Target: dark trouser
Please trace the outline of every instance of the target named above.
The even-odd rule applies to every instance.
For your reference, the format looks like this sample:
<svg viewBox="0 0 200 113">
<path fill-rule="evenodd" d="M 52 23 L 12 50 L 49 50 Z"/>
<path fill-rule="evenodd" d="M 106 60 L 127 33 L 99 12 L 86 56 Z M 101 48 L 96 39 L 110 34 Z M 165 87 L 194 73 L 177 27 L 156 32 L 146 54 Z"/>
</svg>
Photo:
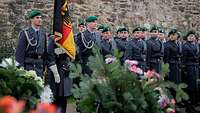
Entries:
<svg viewBox="0 0 200 113">
<path fill-rule="evenodd" d="M 67 97 L 61 96 L 55 96 L 54 99 L 55 97 L 55 101 L 52 103 L 55 104 L 57 107 L 57 112 L 60 113 L 66 113 L 67 103 Z"/>
<path fill-rule="evenodd" d="M 169 63 L 169 76 L 168 80 L 173 82 L 177 84 L 181 83 L 181 70 L 180 63 L 179 62 L 175 62 L 173 63 Z"/>
<path fill-rule="evenodd" d="M 149 66 L 150 70 L 154 70 L 156 72 L 160 74 L 161 72 L 161 64 L 162 66 L 161 61 L 160 59 L 156 59 L 151 61 L 150 60 Z"/>
<path fill-rule="evenodd" d="M 198 103 L 197 102 L 199 97 L 198 98 L 199 92 L 198 83 L 197 81 L 199 77 L 199 70 L 198 65 L 194 65 L 196 64 L 192 65 L 186 65 L 186 74 L 184 76 L 184 80 L 187 85 L 188 85 L 187 89 L 187 93 L 189 94 L 191 102 L 194 104 Z"/>
</svg>

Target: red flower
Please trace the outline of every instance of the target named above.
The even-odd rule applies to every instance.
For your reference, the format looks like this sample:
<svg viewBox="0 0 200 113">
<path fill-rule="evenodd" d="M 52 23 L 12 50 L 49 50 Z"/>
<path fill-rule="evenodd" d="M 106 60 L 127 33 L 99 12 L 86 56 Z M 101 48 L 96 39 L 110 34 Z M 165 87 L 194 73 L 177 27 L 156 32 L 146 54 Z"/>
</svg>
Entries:
<svg viewBox="0 0 200 113">
<path fill-rule="evenodd" d="M 35 110 L 30 111 L 29 113 L 56 113 L 56 106 L 52 104 L 43 103 L 39 103 L 37 106 L 37 109 Z"/>
<path fill-rule="evenodd" d="M 25 102 L 20 100 L 21 101 L 18 101 L 14 98 L 10 96 L 4 96 L 4 97 L 0 99 L 0 108 L 3 112 L 4 113 L 21 113 L 23 111 L 25 104 Z"/>
</svg>

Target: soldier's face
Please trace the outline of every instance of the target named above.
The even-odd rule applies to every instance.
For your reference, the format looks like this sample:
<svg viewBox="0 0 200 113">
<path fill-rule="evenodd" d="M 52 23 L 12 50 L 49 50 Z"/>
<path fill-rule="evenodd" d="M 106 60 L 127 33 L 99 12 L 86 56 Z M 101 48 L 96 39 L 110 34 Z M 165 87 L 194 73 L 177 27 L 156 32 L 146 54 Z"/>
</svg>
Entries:
<svg viewBox="0 0 200 113">
<path fill-rule="evenodd" d="M 138 39 L 142 36 L 141 35 L 140 31 L 136 31 L 133 33 L 133 37 L 137 39 Z"/>
<path fill-rule="evenodd" d="M 126 31 L 122 31 L 122 38 L 128 38 L 129 37 L 129 33 Z"/>
<path fill-rule="evenodd" d="M 122 37 L 123 34 L 120 32 L 119 31 L 117 35 L 119 36 L 117 37 Z"/>
<path fill-rule="evenodd" d="M 85 29 L 86 28 L 85 25 L 79 25 L 78 27 L 78 31 L 81 32 L 83 32 Z"/>
<path fill-rule="evenodd" d="M 158 37 L 159 33 L 157 30 L 155 30 L 151 32 L 151 37 Z"/>
<path fill-rule="evenodd" d="M 108 31 L 103 33 L 102 34 L 104 39 L 111 39 L 112 37 L 112 35 L 110 31 Z"/>
<path fill-rule="evenodd" d="M 187 40 L 192 42 L 196 41 L 196 38 L 194 34 L 190 34 L 187 38 Z"/>
<path fill-rule="evenodd" d="M 86 25 L 91 29 L 96 29 L 97 23 L 96 19 L 95 21 L 91 22 L 90 22 Z"/>
<path fill-rule="evenodd" d="M 40 16 L 36 16 L 32 18 L 31 21 L 32 25 L 37 26 L 41 26 L 42 24 L 42 17 Z"/>
<path fill-rule="evenodd" d="M 159 33 L 159 37 L 162 41 L 163 39 L 164 41 L 165 37 L 164 33 Z"/>
<path fill-rule="evenodd" d="M 173 40 L 177 40 L 178 36 L 178 34 L 176 33 L 171 35 L 170 36 L 170 40 L 175 41 Z"/>
</svg>

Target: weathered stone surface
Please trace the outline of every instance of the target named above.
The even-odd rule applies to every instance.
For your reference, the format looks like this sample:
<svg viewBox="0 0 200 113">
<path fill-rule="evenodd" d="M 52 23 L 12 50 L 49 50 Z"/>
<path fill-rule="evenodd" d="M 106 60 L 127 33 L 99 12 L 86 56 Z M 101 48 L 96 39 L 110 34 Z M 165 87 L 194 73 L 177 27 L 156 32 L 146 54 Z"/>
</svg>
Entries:
<svg viewBox="0 0 200 113">
<path fill-rule="evenodd" d="M 194 27 L 195 29 L 200 30 L 200 0 L 68 0 L 70 4 L 70 8 L 72 17 L 74 22 L 73 25 L 76 26 L 77 22 L 77 18 L 84 18 L 88 15 L 95 15 L 99 17 L 99 23 L 105 23 L 110 24 L 113 28 L 114 31 L 117 26 L 123 26 L 121 25 L 127 26 L 131 30 L 134 26 L 146 24 L 157 24 L 161 25 L 165 28 L 168 29 L 173 26 L 177 26 L 180 30 L 184 30 L 190 27 Z M 14 50 L 11 48 L 15 48 L 17 38 L 19 31 L 31 23 L 25 18 L 26 12 L 32 8 L 36 8 L 41 9 L 44 14 L 44 28 L 47 32 L 52 30 L 54 0 L 0 0 L 0 44 L 0 56 L 3 56 L 2 51 L 13 54 Z"/>
</svg>

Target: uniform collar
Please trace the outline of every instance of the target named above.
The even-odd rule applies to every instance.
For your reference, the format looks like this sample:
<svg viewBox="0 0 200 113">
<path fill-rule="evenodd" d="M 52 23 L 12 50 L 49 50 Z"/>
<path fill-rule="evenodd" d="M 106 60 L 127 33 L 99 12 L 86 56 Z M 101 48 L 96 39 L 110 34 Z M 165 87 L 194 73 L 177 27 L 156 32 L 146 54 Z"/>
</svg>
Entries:
<svg viewBox="0 0 200 113">
<path fill-rule="evenodd" d="M 35 32 L 39 31 L 39 28 L 35 28 L 33 25 L 32 27 Z"/>
</svg>

